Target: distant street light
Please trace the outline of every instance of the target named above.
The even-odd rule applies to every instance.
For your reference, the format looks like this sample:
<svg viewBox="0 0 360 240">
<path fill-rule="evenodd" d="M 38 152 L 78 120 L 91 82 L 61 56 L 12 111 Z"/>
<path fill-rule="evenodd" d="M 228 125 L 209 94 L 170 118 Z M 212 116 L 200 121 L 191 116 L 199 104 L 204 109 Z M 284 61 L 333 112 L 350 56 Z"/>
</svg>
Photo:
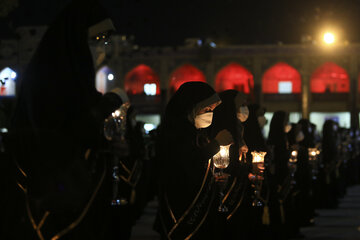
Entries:
<svg viewBox="0 0 360 240">
<path fill-rule="evenodd" d="M 324 42 L 327 44 L 329 44 L 329 45 L 334 43 L 335 42 L 335 38 L 334 34 L 330 32 L 326 32 L 323 37 Z"/>
</svg>

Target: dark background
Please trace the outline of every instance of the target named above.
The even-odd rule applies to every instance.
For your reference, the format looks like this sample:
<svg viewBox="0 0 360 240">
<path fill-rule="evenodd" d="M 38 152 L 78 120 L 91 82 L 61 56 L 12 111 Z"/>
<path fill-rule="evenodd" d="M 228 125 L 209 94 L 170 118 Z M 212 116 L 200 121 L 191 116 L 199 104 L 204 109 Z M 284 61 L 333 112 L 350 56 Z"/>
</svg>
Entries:
<svg viewBox="0 0 360 240">
<path fill-rule="evenodd" d="M 177 1 L 173 0 L 164 1 L 154 0 L 100 0 L 108 10 L 113 19 L 118 32 L 127 35 L 134 35 L 136 43 L 141 46 L 166 46 L 183 44 L 185 38 L 211 38 L 218 44 L 255 44 L 300 43 L 302 36 L 309 35 L 315 38 L 324 27 L 337 29 L 341 39 L 351 42 L 360 42 L 360 33 L 358 25 L 360 18 L 360 0 L 315 0 L 309 1 L 275 0 L 262 1 L 256 0 L 249 1 L 235 0 L 220 0 L 216 1 L 186 0 Z M 11 11 L 7 16 L 0 19 L 1 37 L 7 36 L 13 27 L 24 25 L 49 24 L 56 15 L 70 0 L 18 0 L 18 7 Z"/>
</svg>

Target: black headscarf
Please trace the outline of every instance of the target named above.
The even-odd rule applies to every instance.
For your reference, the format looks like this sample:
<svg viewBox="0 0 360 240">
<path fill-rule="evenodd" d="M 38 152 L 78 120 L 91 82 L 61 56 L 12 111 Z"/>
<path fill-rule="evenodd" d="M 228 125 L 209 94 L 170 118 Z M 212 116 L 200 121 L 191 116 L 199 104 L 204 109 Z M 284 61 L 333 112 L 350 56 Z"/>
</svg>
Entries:
<svg viewBox="0 0 360 240">
<path fill-rule="evenodd" d="M 287 148 L 287 136 L 284 130 L 286 125 L 288 122 L 289 117 L 288 113 L 287 113 L 283 111 L 278 111 L 274 113 L 274 114 L 271 121 L 268 139 L 268 144 L 271 145 L 278 145 L 284 147 L 282 148 Z"/>
<path fill-rule="evenodd" d="M 244 139 L 249 149 L 249 152 L 254 151 L 268 151 L 263 133 L 258 121 L 258 117 L 264 116 L 265 110 L 264 108 L 260 107 L 260 105 L 256 104 L 250 104 L 249 106 L 248 104 L 249 111 L 249 115 L 248 119 L 244 122 Z"/>
<path fill-rule="evenodd" d="M 159 138 L 159 161 L 158 165 L 161 186 L 165 189 L 169 196 L 169 201 L 173 202 L 175 208 L 181 213 L 186 204 L 183 204 L 191 201 L 198 190 L 201 184 L 208 160 L 219 151 L 219 145 L 215 142 L 209 144 L 207 136 L 206 129 L 197 129 L 192 122 L 193 113 L 196 108 L 200 109 L 220 101 L 218 96 L 211 86 L 202 82 L 188 82 L 183 84 L 173 96 L 166 107 L 165 116 L 161 126 Z M 175 199 L 181 195 L 182 201 Z"/>
<path fill-rule="evenodd" d="M 245 144 L 243 140 L 243 126 L 240 122 L 237 117 L 238 108 L 245 103 L 246 100 L 244 95 L 236 90 L 227 90 L 220 93 L 219 95 L 221 99 L 222 103 L 214 110 L 214 115 L 213 122 L 211 128 L 212 133 L 212 137 L 216 137 L 217 133 L 224 129 L 228 130 L 231 133 L 235 143 L 241 146 Z"/>
<path fill-rule="evenodd" d="M 166 107 L 164 119 L 162 125 L 163 133 L 174 136 L 179 135 L 186 135 L 183 133 L 196 133 L 196 129 L 194 125 L 194 119 L 197 111 L 198 111 L 202 108 L 214 103 L 215 103 L 221 100 L 211 86 L 203 82 L 188 82 L 181 85 L 177 92 L 172 97 Z"/>
<path fill-rule="evenodd" d="M 326 162 L 334 162 L 336 159 L 338 153 L 337 149 L 337 133 L 335 129 L 337 126 L 336 122 L 332 120 L 326 120 L 323 126 L 322 148 L 323 157 L 323 161 Z"/>
<path fill-rule="evenodd" d="M 67 202 L 67 204 L 76 204 L 87 200 L 86 192 L 90 185 L 90 180 L 87 167 L 88 161 L 84 161 L 85 149 L 96 147 L 101 139 L 101 133 L 104 119 L 113 111 L 121 105 L 122 101 L 114 92 L 103 95 L 95 89 L 95 72 L 91 54 L 88 44 L 88 28 L 108 17 L 104 9 L 96 0 L 75 0 L 64 9 L 50 26 L 43 37 L 22 78 L 19 97 L 13 118 L 11 131 L 14 135 L 15 157 L 28 176 L 31 195 L 50 195 L 48 204 L 52 204 L 54 208 L 60 206 L 57 200 Z M 83 198 L 79 202 L 77 198 Z"/>
<path fill-rule="evenodd" d="M 305 147 L 306 148 L 314 148 L 315 146 L 315 141 L 314 136 L 313 129 L 309 120 L 307 119 L 302 119 L 298 122 L 301 126 L 301 131 L 303 132 L 304 136 L 304 138 L 299 144 Z"/>
<path fill-rule="evenodd" d="M 297 139 L 297 137 L 299 133 L 301 130 L 301 126 L 295 123 L 291 123 L 291 130 L 287 133 L 288 143 L 289 141 L 289 146 L 295 145 L 298 144 Z"/>
<path fill-rule="evenodd" d="M 101 101 L 101 94 L 95 89 L 95 73 L 91 53 L 88 44 L 88 28 L 108 17 L 103 7 L 96 1 L 75 0 L 68 5 L 49 27 L 42 39 L 24 74 L 21 84 L 20 92 L 14 119 L 14 127 L 18 129 L 21 128 L 30 129 L 40 135 L 39 138 L 46 138 L 49 131 L 50 132 L 64 131 L 73 135 L 76 131 L 80 137 L 89 136 L 89 122 L 91 122 L 97 113 L 94 109 Z M 100 118 L 110 113 L 107 112 L 95 117 Z"/>
<path fill-rule="evenodd" d="M 283 184 L 285 178 L 286 178 L 288 171 L 287 167 L 287 163 L 289 158 L 288 143 L 287 135 L 285 132 L 285 127 L 288 122 L 288 113 L 282 111 L 278 111 L 274 113 L 274 114 L 270 124 L 270 130 L 268 140 L 268 145 L 273 147 L 273 156 L 272 163 L 270 164 L 275 171 L 273 174 L 274 178 L 276 184 Z"/>
</svg>

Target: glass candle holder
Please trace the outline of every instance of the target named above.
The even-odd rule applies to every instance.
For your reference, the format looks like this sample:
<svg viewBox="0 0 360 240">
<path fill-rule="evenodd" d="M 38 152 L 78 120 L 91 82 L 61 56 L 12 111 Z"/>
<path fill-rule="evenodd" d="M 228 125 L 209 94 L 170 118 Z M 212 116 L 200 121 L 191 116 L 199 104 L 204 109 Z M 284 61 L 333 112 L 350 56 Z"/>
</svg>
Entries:
<svg viewBox="0 0 360 240">
<path fill-rule="evenodd" d="M 296 183 L 295 177 L 295 173 L 297 168 L 296 164 L 298 160 L 297 158 L 298 156 L 298 151 L 296 150 L 292 150 L 291 153 L 288 163 L 288 167 L 290 174 L 291 179 L 290 182 L 293 185 L 297 184 Z"/>
<path fill-rule="evenodd" d="M 318 171 L 318 156 L 320 153 L 320 151 L 316 148 L 308 148 L 308 156 L 309 162 L 311 169 L 311 175 L 313 180 L 315 180 L 317 179 Z"/>
<path fill-rule="evenodd" d="M 215 174 L 218 180 L 216 181 L 219 192 L 219 199 L 220 201 L 218 209 L 219 212 L 227 212 L 228 210 L 227 208 L 222 201 L 224 197 L 224 191 L 227 180 L 227 176 L 223 172 L 224 169 L 227 168 L 230 162 L 229 150 L 231 144 L 228 145 L 220 146 L 220 151 L 216 154 L 213 157 L 213 161 L 214 165 L 218 171 Z"/>
<path fill-rule="evenodd" d="M 254 190 L 254 199 L 252 203 L 253 206 L 262 206 L 263 204 L 261 200 L 261 193 L 262 181 L 264 174 L 264 166 L 265 159 L 264 159 L 267 152 L 261 152 L 253 151 L 252 153 L 251 151 L 252 157 L 252 172 L 255 176 L 255 181 L 253 182 Z"/>
</svg>

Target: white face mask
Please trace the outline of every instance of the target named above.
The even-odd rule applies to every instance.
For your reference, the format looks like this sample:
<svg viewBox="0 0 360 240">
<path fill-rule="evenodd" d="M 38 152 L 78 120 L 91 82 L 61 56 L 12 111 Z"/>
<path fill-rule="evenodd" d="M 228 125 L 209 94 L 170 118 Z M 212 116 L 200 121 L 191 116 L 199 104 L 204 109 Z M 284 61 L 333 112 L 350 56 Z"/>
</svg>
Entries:
<svg viewBox="0 0 360 240">
<path fill-rule="evenodd" d="M 301 131 L 297 134 L 296 138 L 296 142 L 300 142 L 304 139 L 304 135 L 302 131 Z"/>
<path fill-rule="evenodd" d="M 206 113 L 200 114 L 196 116 L 194 120 L 195 124 L 195 126 L 197 129 L 202 128 L 206 128 L 210 126 L 212 122 L 213 114 L 213 112 L 208 112 Z"/>
<path fill-rule="evenodd" d="M 263 116 L 259 116 L 258 118 L 258 122 L 261 129 L 262 128 L 266 125 L 267 119 Z"/>
<path fill-rule="evenodd" d="M 287 133 L 291 130 L 292 127 L 291 124 L 287 124 L 285 127 L 284 131 Z"/>
<path fill-rule="evenodd" d="M 238 113 L 237 111 L 237 117 L 241 122 L 245 122 L 247 119 L 249 115 L 249 110 L 247 106 L 243 106 L 241 107 L 240 108 Z"/>
</svg>

